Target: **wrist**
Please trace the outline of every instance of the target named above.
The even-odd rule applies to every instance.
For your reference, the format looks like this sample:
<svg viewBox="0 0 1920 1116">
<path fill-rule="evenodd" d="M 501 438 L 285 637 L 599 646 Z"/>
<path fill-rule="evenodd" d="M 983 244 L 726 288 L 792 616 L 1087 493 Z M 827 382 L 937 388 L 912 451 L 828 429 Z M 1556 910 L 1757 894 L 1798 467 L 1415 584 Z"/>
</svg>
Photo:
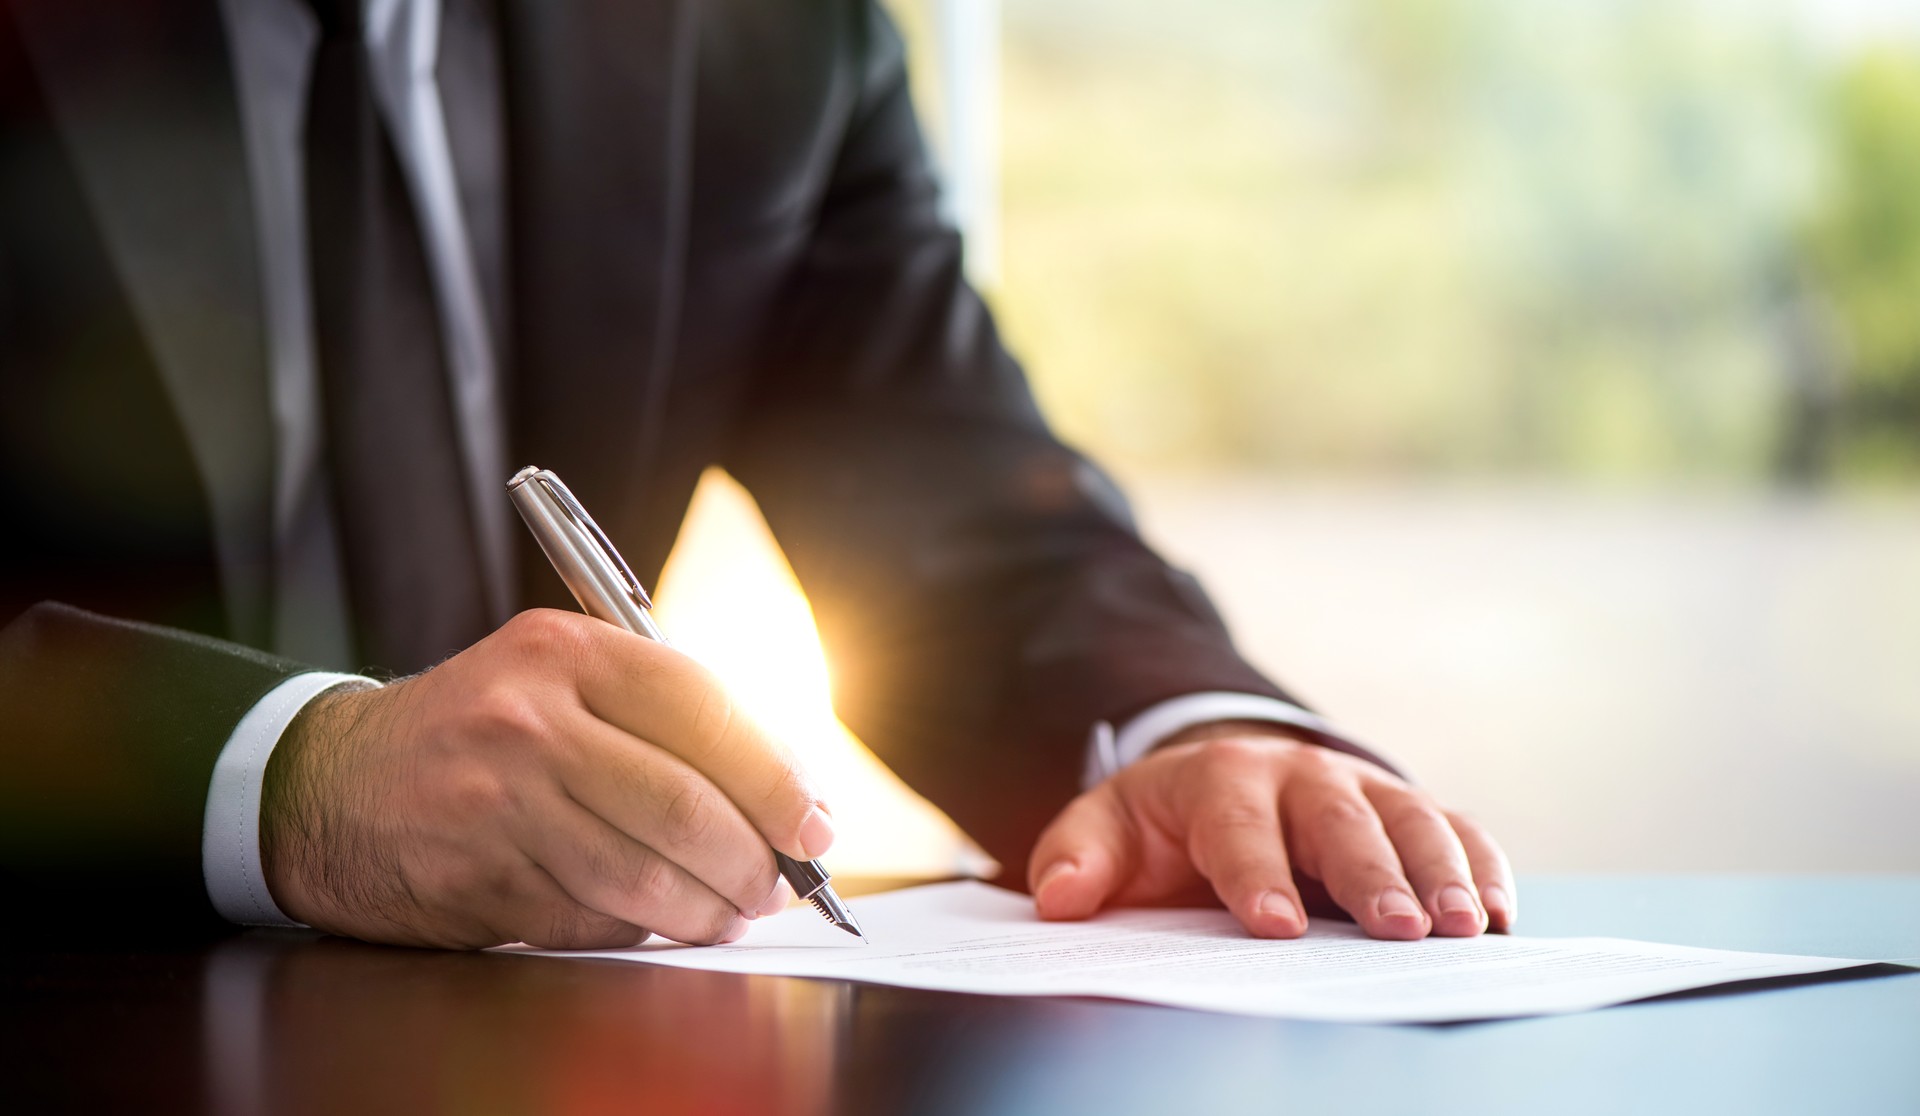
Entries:
<svg viewBox="0 0 1920 1116">
<path fill-rule="evenodd" d="M 345 736 L 364 710 L 364 693 L 382 688 L 372 683 L 349 682 L 316 696 L 291 720 L 263 770 L 259 811 L 259 841 L 262 873 L 273 900 L 285 914 L 303 924 L 316 925 L 319 912 L 308 883 L 318 865 L 327 808 L 320 801 L 321 774 L 339 753 Z"/>
</svg>

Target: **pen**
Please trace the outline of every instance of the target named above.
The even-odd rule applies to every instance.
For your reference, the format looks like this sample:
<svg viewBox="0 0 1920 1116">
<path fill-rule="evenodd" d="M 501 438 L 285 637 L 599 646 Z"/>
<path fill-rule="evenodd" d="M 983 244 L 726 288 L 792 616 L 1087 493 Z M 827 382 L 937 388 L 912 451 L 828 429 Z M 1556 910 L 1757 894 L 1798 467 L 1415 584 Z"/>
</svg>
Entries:
<svg viewBox="0 0 1920 1116">
<path fill-rule="evenodd" d="M 528 466 L 516 472 L 507 485 L 511 500 L 548 557 L 585 612 L 597 618 L 664 644 L 668 641 L 651 616 L 651 600 L 611 542 L 558 477 L 550 471 Z M 866 941 L 863 931 L 830 884 L 830 875 L 818 860 L 798 861 L 773 849 L 778 870 L 798 896 L 812 904 L 830 923 Z"/>
</svg>

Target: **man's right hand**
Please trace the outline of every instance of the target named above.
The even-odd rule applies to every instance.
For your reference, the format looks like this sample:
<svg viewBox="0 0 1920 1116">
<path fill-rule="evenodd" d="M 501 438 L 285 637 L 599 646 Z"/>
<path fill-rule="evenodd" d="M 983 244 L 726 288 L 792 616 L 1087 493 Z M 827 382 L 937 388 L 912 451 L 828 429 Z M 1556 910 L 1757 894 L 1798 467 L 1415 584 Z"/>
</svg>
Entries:
<svg viewBox="0 0 1920 1116">
<path fill-rule="evenodd" d="M 431 670 L 381 688 L 326 694 L 303 711 L 270 757 L 263 797 L 260 842 L 269 889 L 283 912 L 316 928 L 372 941 L 473 949 L 517 940 L 548 948 L 606 948 L 636 944 L 652 933 L 687 943 L 730 942 L 745 932 L 746 920 L 786 905 L 769 846 L 801 860 L 819 857 L 833 841 L 831 825 L 794 759 L 733 703 L 712 674 L 674 649 L 580 614 L 538 609 L 520 614 L 490 636 Z"/>
</svg>

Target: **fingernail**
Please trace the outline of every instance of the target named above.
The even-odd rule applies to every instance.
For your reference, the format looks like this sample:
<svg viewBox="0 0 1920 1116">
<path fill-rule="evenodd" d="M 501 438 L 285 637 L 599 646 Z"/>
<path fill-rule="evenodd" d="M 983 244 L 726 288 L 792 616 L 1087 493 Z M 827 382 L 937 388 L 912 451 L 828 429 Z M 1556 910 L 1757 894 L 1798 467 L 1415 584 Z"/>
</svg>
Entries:
<svg viewBox="0 0 1920 1116">
<path fill-rule="evenodd" d="M 1441 914 L 1468 914 L 1478 919 L 1480 913 L 1472 895 L 1465 887 L 1457 884 L 1445 886 L 1437 897 L 1437 905 Z"/>
<path fill-rule="evenodd" d="M 1381 893 L 1376 906 L 1377 913 L 1383 918 L 1390 919 L 1403 918 L 1417 920 L 1422 917 L 1422 912 L 1412 896 L 1398 889 L 1391 889 Z"/>
<path fill-rule="evenodd" d="M 1072 860 L 1062 860 L 1050 866 L 1039 878 L 1034 887 L 1034 897 L 1039 899 L 1049 886 L 1077 870 L 1077 866 Z"/>
<path fill-rule="evenodd" d="M 783 878 L 777 882 L 770 897 L 758 908 L 753 917 L 758 918 L 765 918 L 784 911 L 791 903 L 792 891 Z"/>
<path fill-rule="evenodd" d="M 834 831 L 828 816 L 817 806 L 808 813 L 800 828 L 799 837 L 806 859 L 816 859 L 828 851 L 834 841 Z"/>
<path fill-rule="evenodd" d="M 749 922 L 744 918 L 737 915 L 719 939 L 719 944 L 727 944 L 740 940 L 748 932 Z"/>
<path fill-rule="evenodd" d="M 1263 916 L 1282 920 L 1293 926 L 1303 926 L 1305 920 L 1297 905 L 1286 894 L 1275 891 L 1271 891 L 1260 896 L 1255 905 L 1256 913 Z"/>
<path fill-rule="evenodd" d="M 1498 912 L 1504 917 L 1510 920 L 1513 914 L 1513 905 L 1510 897 L 1504 887 L 1493 885 L 1482 889 L 1481 893 L 1483 901 L 1489 912 Z"/>
</svg>

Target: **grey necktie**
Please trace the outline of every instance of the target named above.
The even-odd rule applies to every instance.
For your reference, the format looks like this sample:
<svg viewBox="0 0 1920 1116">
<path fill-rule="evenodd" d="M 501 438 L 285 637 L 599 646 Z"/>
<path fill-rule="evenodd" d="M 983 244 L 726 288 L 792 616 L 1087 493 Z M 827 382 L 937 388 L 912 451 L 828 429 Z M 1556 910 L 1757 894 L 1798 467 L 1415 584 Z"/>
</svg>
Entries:
<svg viewBox="0 0 1920 1116">
<path fill-rule="evenodd" d="M 489 630 L 472 517 L 462 476 L 436 309 L 416 215 L 374 97 L 363 39 L 363 0 L 312 0 L 324 33 L 314 64 L 306 141 L 307 206 L 328 467 L 332 476 L 358 650 L 368 666 L 402 673 L 423 669 L 480 638 Z"/>
</svg>

